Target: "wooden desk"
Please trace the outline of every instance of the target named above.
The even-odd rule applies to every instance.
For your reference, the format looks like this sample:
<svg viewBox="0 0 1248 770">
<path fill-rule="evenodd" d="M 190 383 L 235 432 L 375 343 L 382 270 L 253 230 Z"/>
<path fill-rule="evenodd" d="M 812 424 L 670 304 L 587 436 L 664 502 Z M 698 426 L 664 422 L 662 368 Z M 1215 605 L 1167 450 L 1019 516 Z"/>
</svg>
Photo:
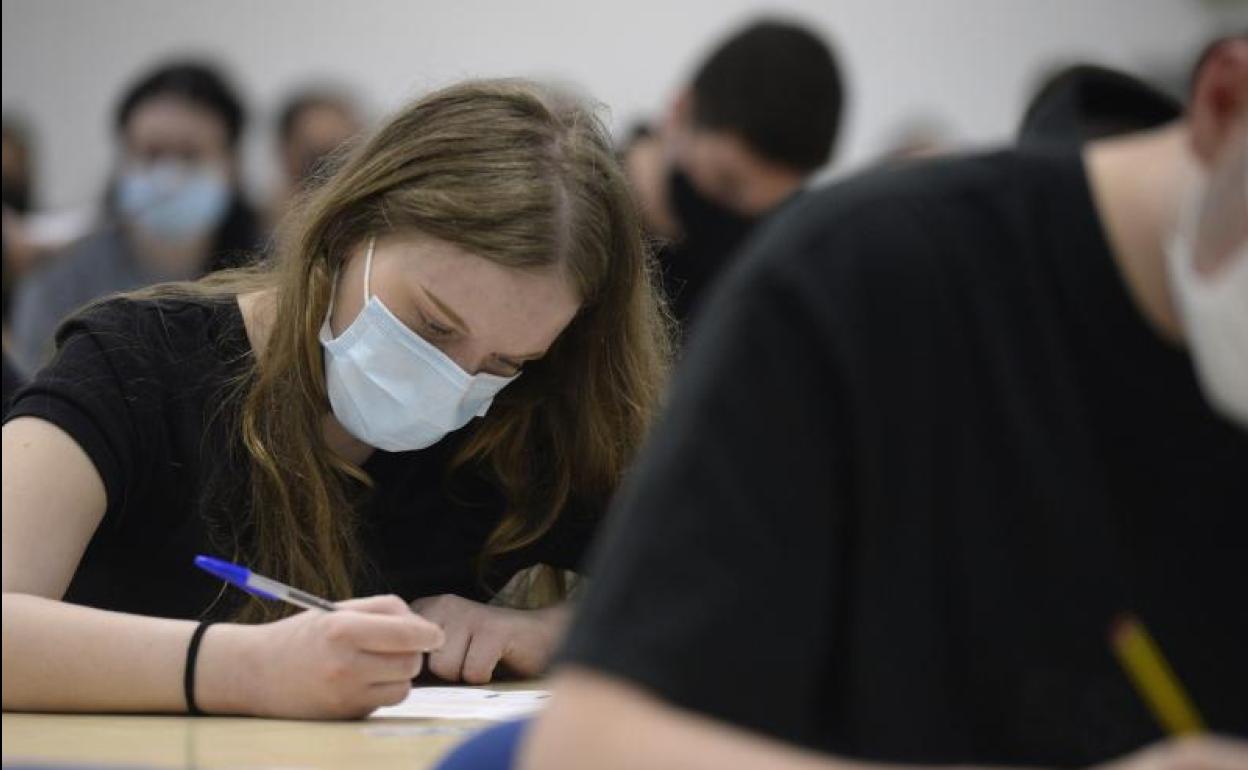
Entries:
<svg viewBox="0 0 1248 770">
<path fill-rule="evenodd" d="M 312 722 L 215 717 L 7 714 L 2 717 L 3 764 L 84 765 L 121 768 L 207 770 L 242 769 L 318 770 L 331 768 L 353 770 L 427 770 L 456 744 L 491 723 L 459 720 L 395 719 L 349 722 Z M 497 689 L 542 688 L 541 682 L 497 684 Z"/>
<path fill-rule="evenodd" d="M 3 761 L 6 766 L 12 763 L 129 767 L 209 770 L 215 768 L 279 768 L 283 770 L 332 768 L 425 770 L 432 767 L 448 750 L 487 723 L 431 720 L 397 720 L 323 723 L 231 718 L 7 714 L 3 715 Z"/>
</svg>

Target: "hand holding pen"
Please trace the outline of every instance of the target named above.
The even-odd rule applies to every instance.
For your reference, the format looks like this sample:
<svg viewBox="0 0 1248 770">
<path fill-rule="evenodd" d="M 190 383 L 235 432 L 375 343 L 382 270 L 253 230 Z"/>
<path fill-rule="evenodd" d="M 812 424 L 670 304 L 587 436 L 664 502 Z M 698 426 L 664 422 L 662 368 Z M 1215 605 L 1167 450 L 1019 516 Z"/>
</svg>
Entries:
<svg viewBox="0 0 1248 770">
<path fill-rule="evenodd" d="M 425 652 L 439 648 L 445 640 L 441 627 L 417 615 L 397 596 L 378 596 L 333 603 L 252 573 L 244 567 L 199 557 L 196 565 L 249 592 L 310 609 L 279 621 L 257 625 L 215 625 L 206 635 L 200 655 L 199 692 L 224 694 L 221 700 L 200 703 L 203 710 L 316 719 L 363 717 L 379 706 L 400 702 L 410 691 L 411 681 L 421 670 Z M 228 681 L 221 683 L 205 681 L 213 675 Z"/>
</svg>

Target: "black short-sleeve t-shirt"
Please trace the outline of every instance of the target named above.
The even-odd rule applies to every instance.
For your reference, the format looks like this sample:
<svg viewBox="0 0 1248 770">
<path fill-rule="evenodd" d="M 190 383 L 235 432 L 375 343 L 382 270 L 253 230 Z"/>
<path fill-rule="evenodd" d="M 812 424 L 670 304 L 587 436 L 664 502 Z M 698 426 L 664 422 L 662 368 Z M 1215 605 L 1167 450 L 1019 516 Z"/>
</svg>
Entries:
<svg viewBox="0 0 1248 770">
<path fill-rule="evenodd" d="M 89 544 L 66 594 L 67 601 L 116 610 L 170 617 L 229 617 L 242 597 L 193 567 L 192 558 L 201 552 L 229 558 L 246 546 L 249 518 L 249 464 L 237 428 L 237 411 L 253 358 L 236 300 L 232 299 L 110 299 L 71 318 L 59 329 L 57 356 L 15 398 L 6 420 L 28 415 L 44 419 L 65 430 L 86 452 L 104 481 L 108 511 Z M 403 453 L 374 452 L 362 467 L 374 482 L 371 491 L 360 486 L 359 537 L 365 564 L 358 565 L 357 595 L 392 592 L 409 599 L 449 592 L 483 601 L 518 570 L 539 563 L 576 570 L 599 517 L 585 505 L 570 506 L 543 538 L 484 567 L 478 558 L 507 505 L 501 491 L 479 468 L 450 473 L 450 459 L 472 425 L 427 449 Z"/>
<path fill-rule="evenodd" d="M 1152 632 L 1213 730 L 1248 734 L 1248 432 L 1213 412 L 1202 397 L 1187 354 L 1154 334 L 1127 294 L 1102 233 L 1079 154 L 1037 150 L 1000 152 L 885 171 L 810 194 L 766 226 L 713 298 L 688 350 L 666 414 L 618 499 L 590 564 L 594 575 L 561 659 L 634 682 L 675 704 L 771 736 L 840 755 L 884 761 L 1078 765 L 1108 759 L 1161 737 L 1161 731 L 1117 664 L 1106 640 L 1118 615 L 1134 612 Z"/>
</svg>

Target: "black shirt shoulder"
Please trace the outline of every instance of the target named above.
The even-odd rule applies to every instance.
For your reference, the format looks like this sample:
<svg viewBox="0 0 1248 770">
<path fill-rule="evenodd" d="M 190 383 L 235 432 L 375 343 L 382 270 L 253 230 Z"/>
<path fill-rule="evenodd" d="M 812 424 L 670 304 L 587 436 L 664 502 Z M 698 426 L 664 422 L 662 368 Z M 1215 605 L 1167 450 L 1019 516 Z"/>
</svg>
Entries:
<svg viewBox="0 0 1248 770">
<path fill-rule="evenodd" d="M 44 418 L 67 432 L 85 450 L 100 474 L 108 494 L 110 518 L 136 486 L 158 472 L 154 464 L 169 458 L 167 448 L 177 433 L 201 433 L 207 416 L 192 406 L 212 400 L 222 401 L 250 355 L 240 313 L 233 297 L 218 299 L 109 299 L 92 305 L 66 320 L 57 331 L 55 356 L 17 396 L 7 419 L 23 415 Z"/>
<path fill-rule="evenodd" d="M 58 331 L 56 340 L 59 349 L 74 333 L 87 333 L 107 342 L 106 348 L 120 354 L 145 354 L 152 363 L 175 364 L 187 356 L 226 352 L 233 356 L 249 353 L 241 314 L 235 295 L 223 296 L 206 296 L 116 297 L 94 303 L 66 321 Z"/>
<path fill-rule="evenodd" d="M 1050 195 L 1070 182 L 1062 172 L 1079 163 L 1077 157 L 1038 150 L 1026 153 L 1006 149 L 988 154 L 943 158 L 880 169 L 808 192 L 777 213 L 751 240 L 743 269 L 787 275 L 795 287 L 819 279 L 821 292 L 846 279 L 858 281 L 898 280 L 924 286 L 927 278 L 959 266 L 935 259 L 960 244 L 973 245 L 993 233 L 1013 236 L 1048 218 L 1054 208 Z"/>
</svg>

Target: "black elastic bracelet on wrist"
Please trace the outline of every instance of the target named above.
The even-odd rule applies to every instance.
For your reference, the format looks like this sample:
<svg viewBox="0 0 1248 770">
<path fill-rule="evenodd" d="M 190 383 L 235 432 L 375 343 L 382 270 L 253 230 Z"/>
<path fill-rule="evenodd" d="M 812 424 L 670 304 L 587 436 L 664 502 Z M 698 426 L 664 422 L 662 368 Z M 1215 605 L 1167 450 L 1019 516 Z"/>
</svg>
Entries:
<svg viewBox="0 0 1248 770">
<path fill-rule="evenodd" d="M 192 634 L 188 648 L 184 673 L 184 694 L 188 713 L 193 716 L 200 716 L 204 714 L 198 707 L 195 697 L 195 678 L 197 657 L 200 645 L 205 632 L 213 621 L 204 621 L 199 624 Z"/>
</svg>

